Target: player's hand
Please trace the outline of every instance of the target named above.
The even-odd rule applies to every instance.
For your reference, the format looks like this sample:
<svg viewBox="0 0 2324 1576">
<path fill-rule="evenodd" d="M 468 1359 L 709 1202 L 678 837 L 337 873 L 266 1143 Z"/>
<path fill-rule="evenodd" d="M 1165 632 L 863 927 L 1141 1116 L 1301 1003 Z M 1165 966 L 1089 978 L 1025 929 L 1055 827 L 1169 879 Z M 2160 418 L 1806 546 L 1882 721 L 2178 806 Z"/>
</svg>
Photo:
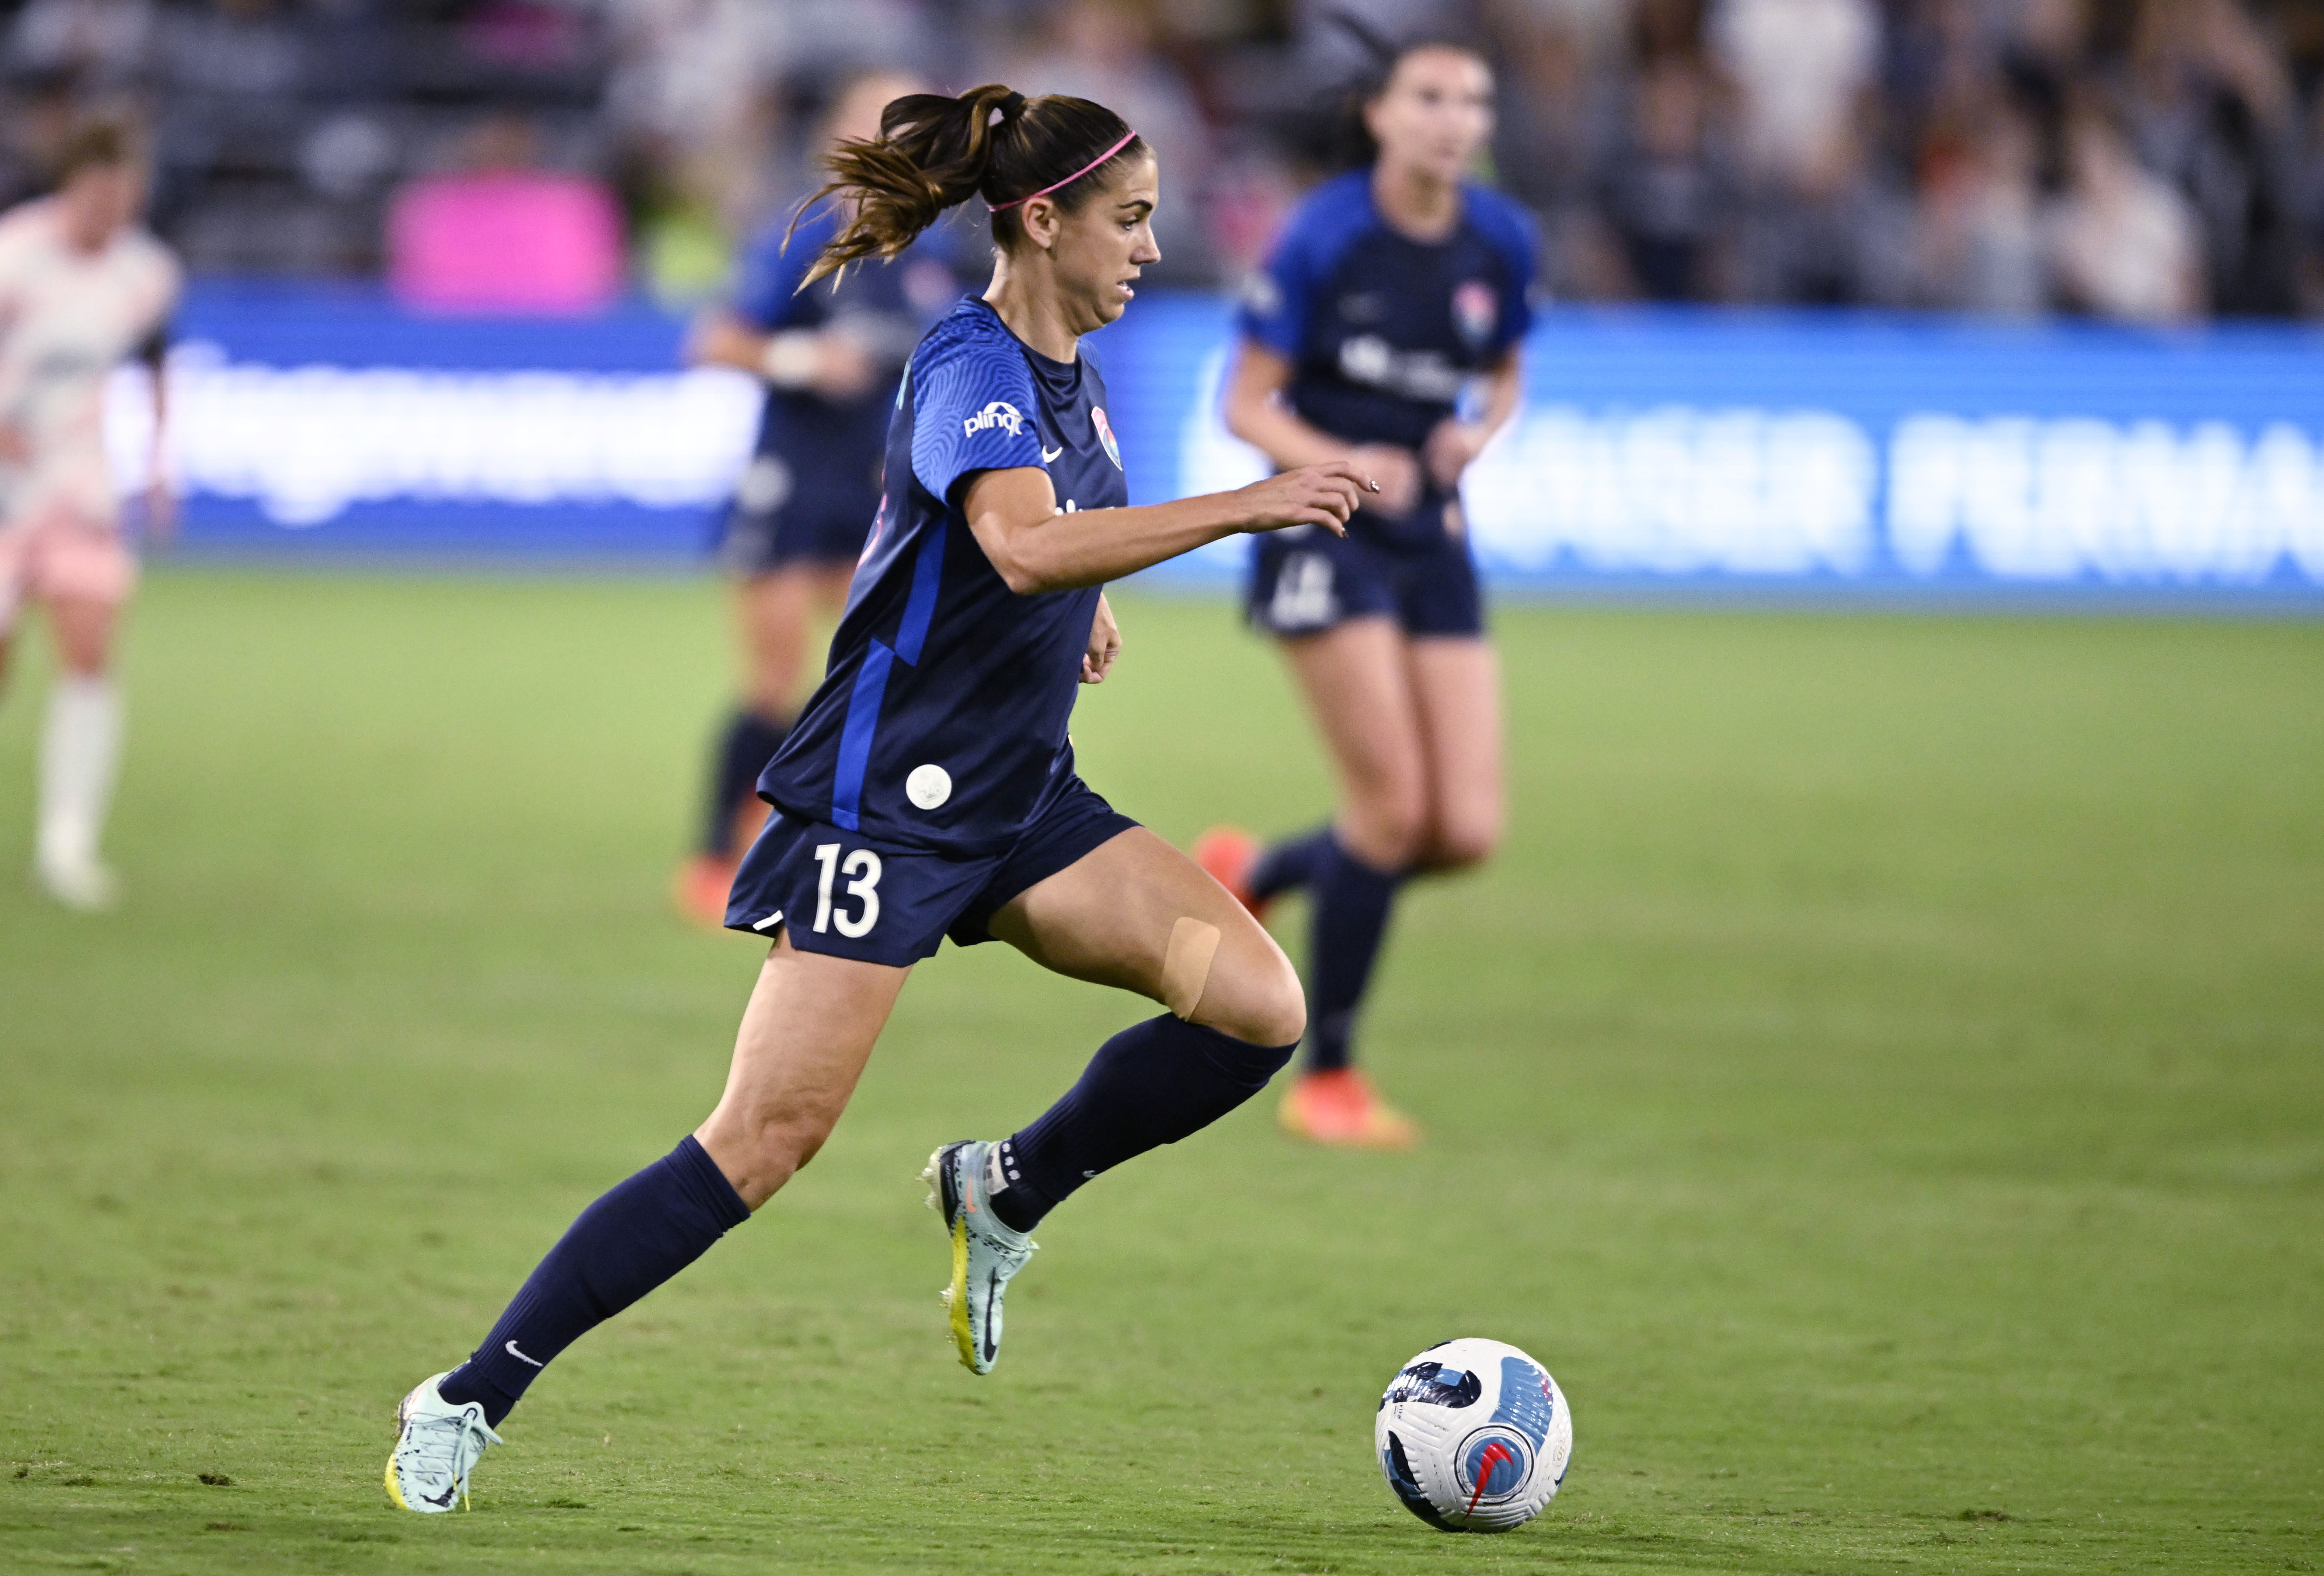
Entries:
<svg viewBox="0 0 2324 1576">
<path fill-rule="evenodd" d="M 1441 489 L 1454 489 L 1463 473 L 1483 449 L 1490 435 L 1473 424 L 1451 417 L 1439 423 L 1429 434 L 1421 455 L 1429 475 Z"/>
<path fill-rule="evenodd" d="M 1408 514 L 1418 502 L 1422 481 L 1421 463 L 1411 451 L 1388 445 L 1363 446 L 1352 451 L 1348 458 L 1376 481 L 1375 495 L 1365 500 L 1367 503 L 1392 515 Z"/>
<path fill-rule="evenodd" d="M 826 329 L 818 336 L 819 360 L 809 387 L 820 396 L 835 403 L 851 403 L 870 392 L 877 383 L 881 368 L 869 348 L 854 336 L 841 329 Z"/>
<path fill-rule="evenodd" d="M 1337 535 L 1345 536 L 1347 521 L 1364 498 L 1381 493 L 1380 484 L 1351 460 L 1337 460 L 1287 471 L 1240 489 L 1237 494 L 1248 510 L 1243 530 L 1255 532 L 1319 524 Z"/>
<path fill-rule="evenodd" d="M 1106 597 L 1101 594 L 1080 672 L 1080 683 L 1093 685 L 1103 682 L 1122 649 L 1120 631 Z"/>
</svg>

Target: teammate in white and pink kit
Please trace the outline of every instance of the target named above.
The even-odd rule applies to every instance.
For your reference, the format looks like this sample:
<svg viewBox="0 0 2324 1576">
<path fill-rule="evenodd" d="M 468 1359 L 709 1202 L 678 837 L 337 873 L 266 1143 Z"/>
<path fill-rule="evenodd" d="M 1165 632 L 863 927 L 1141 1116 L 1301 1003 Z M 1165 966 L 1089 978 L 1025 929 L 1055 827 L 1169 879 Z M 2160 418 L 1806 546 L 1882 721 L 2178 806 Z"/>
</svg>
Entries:
<svg viewBox="0 0 2324 1576">
<path fill-rule="evenodd" d="M 158 447 L 163 334 L 180 290 L 180 272 L 170 252 L 137 223 L 145 193 L 145 170 L 124 129 L 98 122 L 69 139 L 57 191 L 0 215 L 0 676 L 23 608 L 37 602 L 45 611 L 60 662 L 42 742 L 35 875 L 55 899 L 75 908 L 97 909 L 112 902 L 115 883 L 97 854 L 120 751 L 121 704 L 110 672 L 114 629 L 136 577 L 136 561 L 124 536 L 103 434 L 104 393 L 111 373 L 126 359 L 142 356 L 152 369 Z M 158 464 L 148 508 L 149 530 L 166 533 L 173 517 Z"/>
</svg>

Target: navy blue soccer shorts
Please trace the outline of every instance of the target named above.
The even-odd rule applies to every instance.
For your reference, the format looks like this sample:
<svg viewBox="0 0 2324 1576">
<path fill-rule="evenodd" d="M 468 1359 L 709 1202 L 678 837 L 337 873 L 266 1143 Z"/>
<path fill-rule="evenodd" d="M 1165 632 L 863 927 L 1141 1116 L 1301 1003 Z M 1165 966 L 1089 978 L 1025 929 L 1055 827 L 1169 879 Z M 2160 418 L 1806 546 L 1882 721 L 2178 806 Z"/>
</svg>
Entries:
<svg viewBox="0 0 2324 1576">
<path fill-rule="evenodd" d="M 1406 634 L 1415 637 L 1475 637 L 1484 631 L 1482 601 L 1476 568 L 1465 538 L 1450 534 L 1417 547 L 1387 547 L 1367 540 L 1354 530 L 1345 539 L 1313 526 L 1257 537 L 1246 598 L 1246 613 L 1254 627 L 1284 638 L 1322 633 L 1351 618 L 1379 615 L 1394 618 Z"/>
<path fill-rule="evenodd" d="M 902 967 L 933 955 L 946 936 L 964 947 L 991 940 L 988 928 L 992 915 L 1016 897 L 1139 823 L 1119 813 L 1074 774 L 1046 796 L 1045 805 L 1011 846 L 1000 855 L 966 859 L 910 849 L 777 811 L 742 862 L 730 889 L 725 927 L 772 938 L 787 928 L 794 949 Z"/>
<path fill-rule="evenodd" d="M 877 493 L 851 480 L 801 476 L 799 468 L 780 456 L 764 453 L 756 456 L 738 483 L 734 497 L 724 514 L 715 551 L 719 565 L 729 572 L 745 576 L 770 574 L 795 563 L 852 564 L 860 557 L 879 504 Z"/>
</svg>

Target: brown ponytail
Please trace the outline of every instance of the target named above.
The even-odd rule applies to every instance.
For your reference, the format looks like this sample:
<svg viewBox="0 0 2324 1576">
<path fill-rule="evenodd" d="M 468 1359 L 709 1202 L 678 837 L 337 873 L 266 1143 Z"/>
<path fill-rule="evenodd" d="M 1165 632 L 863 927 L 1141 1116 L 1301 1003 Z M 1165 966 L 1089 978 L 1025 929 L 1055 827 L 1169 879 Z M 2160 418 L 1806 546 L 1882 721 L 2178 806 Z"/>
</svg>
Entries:
<svg viewBox="0 0 2324 1576">
<path fill-rule="evenodd" d="M 815 261 L 800 288 L 868 258 L 893 259 L 947 209 L 979 195 L 992 207 L 993 240 L 1004 248 L 1023 235 L 1018 209 L 1007 206 L 1065 180 L 1048 194 L 1064 211 L 1074 212 L 1102 184 L 1103 171 L 1120 159 L 1143 155 L 1147 146 L 1115 113 L 1088 100 L 1056 96 L 1029 99 L 1003 85 L 985 84 L 956 97 L 918 93 L 899 97 L 884 107 L 878 139 L 843 141 L 823 161 L 833 178 L 804 202 L 793 220 L 826 198 L 853 198 L 853 212 Z"/>
</svg>

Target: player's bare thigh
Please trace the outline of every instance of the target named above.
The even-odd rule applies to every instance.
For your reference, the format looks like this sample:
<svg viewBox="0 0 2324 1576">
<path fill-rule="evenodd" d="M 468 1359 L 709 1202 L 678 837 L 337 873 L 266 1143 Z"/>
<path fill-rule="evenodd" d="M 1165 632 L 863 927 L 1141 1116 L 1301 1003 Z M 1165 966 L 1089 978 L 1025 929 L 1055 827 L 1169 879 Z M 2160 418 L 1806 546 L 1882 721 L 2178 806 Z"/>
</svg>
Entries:
<svg viewBox="0 0 2324 1576">
<path fill-rule="evenodd" d="M 1417 637 L 1407 641 L 1409 684 L 1417 714 L 1427 786 L 1428 825 L 1416 862 L 1422 869 L 1460 869 L 1488 858 L 1500 839 L 1505 816 L 1504 727 L 1497 654 L 1482 637 Z"/>
<path fill-rule="evenodd" d="M 764 715 L 778 716 L 788 713 L 797 699 L 819 613 L 844 606 L 854 567 L 850 563 L 800 561 L 739 582 L 735 594 L 736 617 L 745 660 L 744 692 L 749 705 Z"/>
<path fill-rule="evenodd" d="M 1048 969 L 1074 978 L 1128 990 L 1165 1004 L 1193 1021 L 1253 1045 L 1291 1045 L 1305 1030 L 1305 1004 L 1296 972 L 1273 939 L 1225 889 L 1163 839 L 1142 826 L 1127 830 L 1003 906 L 990 922 L 991 933 Z"/>
<path fill-rule="evenodd" d="M 1351 853 L 1378 869 L 1403 870 L 1419 856 L 1427 840 L 1430 815 L 1427 765 L 1405 636 L 1392 617 L 1374 615 L 1349 620 L 1318 634 L 1283 640 L 1282 648 L 1333 760 L 1340 791 L 1338 829 Z"/>
<path fill-rule="evenodd" d="M 109 669 L 120 611 L 134 586 L 137 568 L 129 550 L 112 529 L 52 514 L 14 523 L 0 531 L 0 671 L 4 671 L 10 639 L 26 604 L 41 604 L 62 668 L 67 673 L 88 677 L 103 677 Z"/>
<path fill-rule="evenodd" d="M 820 1149 L 844 1111 L 909 972 L 908 969 L 798 951 L 786 933 L 779 936 L 763 965 L 742 1018 L 724 1095 L 695 1135 L 752 1210 L 760 1207 Z"/>
</svg>

